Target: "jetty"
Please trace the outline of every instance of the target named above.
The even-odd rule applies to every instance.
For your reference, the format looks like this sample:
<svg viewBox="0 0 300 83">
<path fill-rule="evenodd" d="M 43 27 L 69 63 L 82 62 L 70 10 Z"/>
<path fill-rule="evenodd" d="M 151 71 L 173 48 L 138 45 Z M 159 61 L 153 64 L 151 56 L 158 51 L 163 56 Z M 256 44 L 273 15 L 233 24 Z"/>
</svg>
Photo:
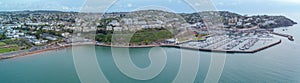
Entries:
<svg viewBox="0 0 300 83">
<path fill-rule="evenodd" d="M 290 41 L 294 41 L 294 40 L 293 36 L 286 34 L 279 33 L 273 32 L 270 33 L 272 34 L 284 37 L 288 38 Z"/>
</svg>

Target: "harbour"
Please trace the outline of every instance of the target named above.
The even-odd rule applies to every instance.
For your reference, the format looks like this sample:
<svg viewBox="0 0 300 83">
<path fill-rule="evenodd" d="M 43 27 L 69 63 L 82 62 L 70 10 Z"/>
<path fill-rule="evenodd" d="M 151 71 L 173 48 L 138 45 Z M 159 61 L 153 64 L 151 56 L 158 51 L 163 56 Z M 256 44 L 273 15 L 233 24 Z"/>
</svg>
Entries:
<svg viewBox="0 0 300 83">
<path fill-rule="evenodd" d="M 267 47 L 262 50 L 264 51 L 258 51 L 255 53 L 230 53 L 226 54 L 226 62 L 220 81 L 225 83 L 230 82 L 243 82 L 247 83 L 260 82 L 275 82 L 296 83 L 300 82 L 298 78 L 300 74 L 299 67 L 294 65 L 300 65 L 298 62 L 300 57 L 298 56 L 298 52 L 299 47 L 291 42 L 287 40 L 281 40 L 281 43 L 275 45 L 277 46 L 269 48 Z M 0 72 L 1 82 L 7 83 L 16 82 L 25 82 L 23 81 L 34 83 L 41 82 L 45 83 L 62 82 L 80 83 L 79 79 L 74 68 L 74 65 L 72 57 L 72 48 L 65 48 L 60 50 L 53 50 L 48 52 L 44 52 L 25 57 L 17 58 L 5 59 L 0 61 Z M 211 55 L 213 50 L 204 49 L 201 51 L 198 49 L 191 48 L 179 49 L 184 47 L 177 46 L 175 49 L 173 45 L 166 45 L 162 47 L 166 52 L 168 56 L 167 67 L 166 65 L 165 71 L 161 72 L 157 78 L 145 81 L 144 82 L 152 83 L 157 82 L 170 82 L 173 80 L 177 70 L 180 64 L 180 50 L 184 50 L 187 49 L 192 51 L 198 51 L 200 56 L 201 56 L 200 68 L 195 81 L 198 82 L 204 81 L 208 69 L 209 64 L 211 61 Z M 97 58 L 99 60 L 99 64 L 103 71 L 105 75 L 110 81 L 112 83 L 127 82 L 136 83 L 141 82 L 127 77 L 122 74 L 114 65 L 113 59 L 111 55 L 111 48 L 108 46 L 96 46 Z M 137 66 L 142 67 L 146 67 L 149 63 L 148 58 L 147 60 L 148 54 L 143 53 L 149 51 L 150 47 L 146 48 L 129 48 L 132 54 L 133 62 L 135 62 Z M 289 31 L 289 32 L 297 38 L 300 36 L 296 31 L 300 29 L 296 26 Z M 76 47 L 85 48 L 90 47 L 85 45 Z M 258 45 L 263 44 L 263 42 L 259 42 L 255 44 Z M 278 33 L 284 33 L 283 31 Z M 118 80 L 112 80 L 114 79 L 120 79 Z M 34 72 L 36 74 L 31 74 Z M 265 39 L 266 41 L 269 39 Z M 14 79 L 19 78 L 21 79 Z"/>
<path fill-rule="evenodd" d="M 76 1 L 72 0 L 0 0 L 0 34 L 0 83 L 300 83 L 300 18 L 300 0 L 208 0 L 204 1 L 190 0 L 114 0 L 80 0 Z"/>
</svg>

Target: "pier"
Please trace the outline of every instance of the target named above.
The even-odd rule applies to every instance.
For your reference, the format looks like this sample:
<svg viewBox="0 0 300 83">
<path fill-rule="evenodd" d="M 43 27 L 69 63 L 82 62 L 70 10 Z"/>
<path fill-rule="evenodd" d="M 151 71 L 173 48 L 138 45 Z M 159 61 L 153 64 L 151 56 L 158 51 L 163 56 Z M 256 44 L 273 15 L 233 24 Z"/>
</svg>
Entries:
<svg viewBox="0 0 300 83">
<path fill-rule="evenodd" d="M 272 34 L 284 37 L 288 38 L 290 41 L 294 41 L 294 40 L 293 36 L 286 34 L 279 33 L 273 32 L 271 32 Z"/>
</svg>

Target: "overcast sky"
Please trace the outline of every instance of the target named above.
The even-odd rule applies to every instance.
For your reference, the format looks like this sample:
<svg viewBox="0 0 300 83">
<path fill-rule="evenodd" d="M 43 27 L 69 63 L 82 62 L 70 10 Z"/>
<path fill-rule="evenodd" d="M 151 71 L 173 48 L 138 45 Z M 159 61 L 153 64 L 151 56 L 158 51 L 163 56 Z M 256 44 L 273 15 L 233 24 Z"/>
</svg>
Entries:
<svg viewBox="0 0 300 83">
<path fill-rule="evenodd" d="M 213 4 L 212 5 L 216 7 L 217 10 L 226 10 L 235 12 L 240 13 L 257 13 L 255 12 L 264 13 L 271 13 L 292 12 L 300 12 L 300 0 L 212 0 Z M 35 10 L 50 10 L 71 11 L 80 11 L 80 10 L 85 3 L 85 0 L 0 0 L 0 11 L 4 11 Z M 152 5 L 164 7 L 168 8 L 176 12 L 193 12 L 193 8 L 183 0 L 164 0 L 166 1 L 160 0 L 120 0 L 115 2 L 113 6 L 107 10 L 111 12 L 116 11 L 130 11 L 146 6 Z M 106 0 L 99 0 L 95 2 L 92 2 L 96 4 L 103 5 L 100 3 L 106 3 L 102 1 L 108 1 Z M 202 4 L 195 3 L 195 5 L 200 5 Z M 195 1 L 197 0 L 192 0 Z"/>
</svg>

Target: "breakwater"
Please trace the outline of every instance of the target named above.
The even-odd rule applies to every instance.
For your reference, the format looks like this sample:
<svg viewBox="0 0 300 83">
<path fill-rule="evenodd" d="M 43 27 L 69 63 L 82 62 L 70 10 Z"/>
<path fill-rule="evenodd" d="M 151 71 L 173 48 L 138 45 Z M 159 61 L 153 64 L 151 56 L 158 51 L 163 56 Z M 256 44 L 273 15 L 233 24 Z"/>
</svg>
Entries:
<svg viewBox="0 0 300 83">
<path fill-rule="evenodd" d="M 290 41 L 294 41 L 294 40 L 293 36 L 286 34 L 279 33 L 273 32 L 271 32 L 272 34 L 284 37 L 288 38 Z"/>
</svg>

